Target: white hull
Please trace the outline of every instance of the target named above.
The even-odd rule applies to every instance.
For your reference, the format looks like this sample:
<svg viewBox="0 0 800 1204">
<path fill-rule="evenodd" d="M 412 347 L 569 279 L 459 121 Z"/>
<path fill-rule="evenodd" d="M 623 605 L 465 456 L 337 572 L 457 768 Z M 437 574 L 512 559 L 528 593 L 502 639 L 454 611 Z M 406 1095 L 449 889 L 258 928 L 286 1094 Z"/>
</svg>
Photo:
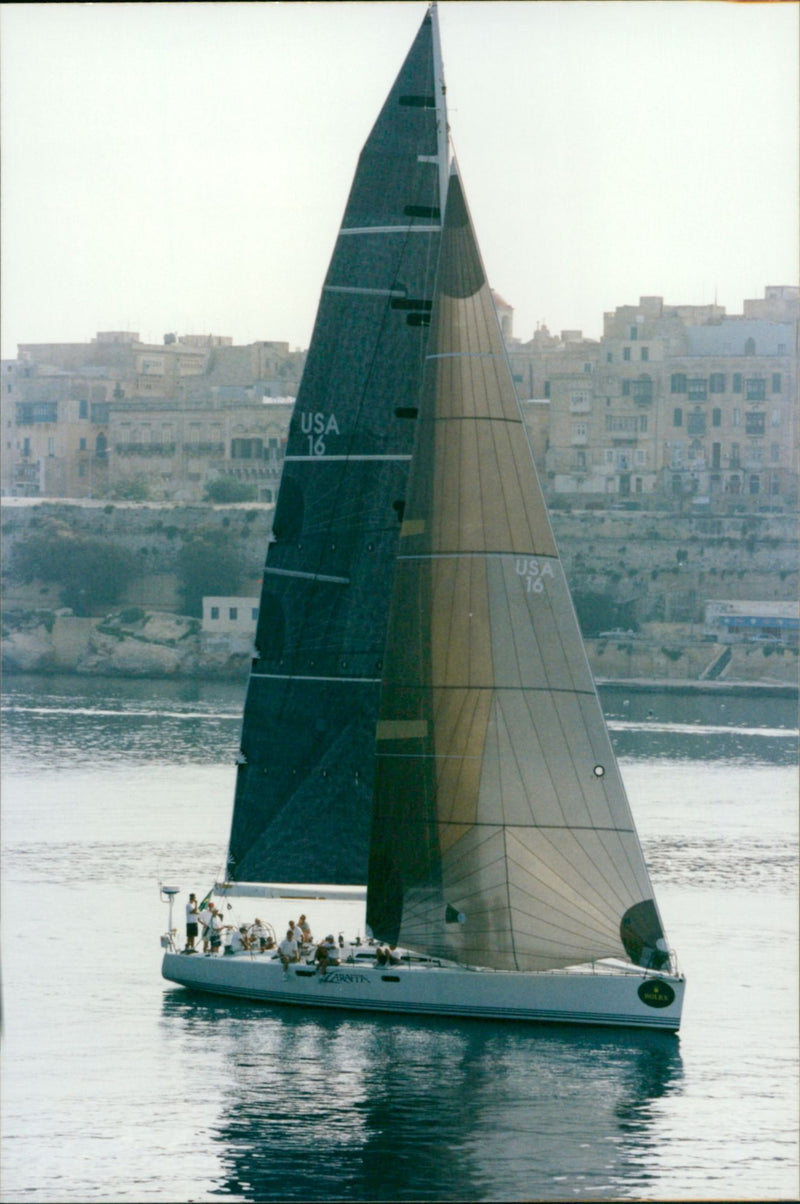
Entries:
<svg viewBox="0 0 800 1204">
<path fill-rule="evenodd" d="M 285 975 L 279 960 L 259 955 L 209 956 L 166 952 L 164 956 L 162 974 L 168 980 L 196 990 L 260 1002 L 381 1012 L 396 1015 L 414 1014 L 629 1027 L 675 1032 L 679 1029 L 684 987 L 683 977 L 631 969 L 580 968 L 542 973 L 496 971 L 411 963 L 396 967 L 346 962 L 320 975 L 311 965 L 293 964 Z"/>
</svg>

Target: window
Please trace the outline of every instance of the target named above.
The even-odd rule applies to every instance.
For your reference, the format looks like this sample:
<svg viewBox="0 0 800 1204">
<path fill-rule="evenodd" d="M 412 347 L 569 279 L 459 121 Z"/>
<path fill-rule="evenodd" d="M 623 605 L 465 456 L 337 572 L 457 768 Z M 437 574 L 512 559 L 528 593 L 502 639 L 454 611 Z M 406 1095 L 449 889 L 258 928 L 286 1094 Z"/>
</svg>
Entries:
<svg viewBox="0 0 800 1204">
<path fill-rule="evenodd" d="M 88 419 L 88 400 L 83 399 L 79 401 L 79 419 Z"/>
<path fill-rule="evenodd" d="M 641 347 L 640 352 L 640 357 L 642 361 L 649 361 L 649 347 Z"/>
<path fill-rule="evenodd" d="M 106 402 L 91 403 L 91 422 L 99 424 L 107 424 L 109 420 L 110 403 Z"/>
<path fill-rule="evenodd" d="M 623 360 L 627 361 L 631 361 L 631 348 L 626 346 L 623 350 Z"/>
<path fill-rule="evenodd" d="M 609 351 L 606 354 L 606 362 L 609 363 L 613 362 L 613 353 Z"/>
<path fill-rule="evenodd" d="M 254 606 L 251 610 L 251 620 L 256 621 L 258 617 L 258 608 Z"/>
<path fill-rule="evenodd" d="M 622 396 L 630 396 L 631 392 L 631 380 L 623 380 L 621 388 L 622 392 Z"/>
<path fill-rule="evenodd" d="M 259 438 L 235 438 L 231 440 L 231 450 L 230 454 L 232 459 L 259 459 L 263 458 L 263 441 Z"/>
<path fill-rule="evenodd" d="M 753 435 L 763 435 L 765 431 L 765 416 L 763 412 L 754 411 L 745 413 L 745 428 L 746 434 Z"/>
<path fill-rule="evenodd" d="M 238 618 L 238 607 L 229 607 L 229 619 L 232 621 L 236 621 Z"/>
<path fill-rule="evenodd" d="M 732 390 L 735 393 L 742 393 L 742 374 L 738 373 L 733 373 Z"/>
<path fill-rule="evenodd" d="M 210 620 L 219 620 L 219 606 L 212 606 L 210 609 Z"/>
<path fill-rule="evenodd" d="M 544 382 L 544 398 L 550 398 L 550 380 Z"/>
<path fill-rule="evenodd" d="M 79 441 L 79 451 L 87 451 L 87 441 L 85 437 L 81 437 Z"/>
<path fill-rule="evenodd" d="M 685 374 L 679 373 L 671 374 L 671 391 L 673 394 L 678 393 L 686 393 L 687 389 L 687 379 Z"/>
<path fill-rule="evenodd" d="M 641 415 L 639 419 L 639 428 L 642 433 L 647 432 L 648 428 L 648 420 L 647 415 Z"/>
<path fill-rule="evenodd" d="M 638 328 L 635 326 L 630 326 L 630 340 L 634 341 L 638 340 Z"/>
<path fill-rule="evenodd" d="M 688 396 L 690 400 L 696 401 L 705 400 L 707 395 L 707 382 L 706 378 L 693 378 L 688 381 Z"/>
<path fill-rule="evenodd" d="M 683 412 L 681 408 L 675 408 L 673 412 L 673 427 L 681 427 L 683 424 Z"/>
<path fill-rule="evenodd" d="M 780 410 L 776 408 L 777 409 L 773 409 L 771 417 L 771 423 L 773 427 L 777 427 L 781 425 L 781 414 Z"/>
<path fill-rule="evenodd" d="M 653 398 L 653 387 L 652 380 L 647 376 L 633 382 L 633 387 L 632 391 L 634 400 L 641 403 L 652 402 Z"/>
<path fill-rule="evenodd" d="M 583 370 L 585 374 L 590 374 L 592 370 L 592 363 L 584 363 Z"/>
<path fill-rule="evenodd" d="M 734 408 L 732 416 L 732 425 L 737 428 L 740 424 L 740 411 L 738 408 Z"/>
<path fill-rule="evenodd" d="M 715 441 L 712 445 L 712 469 L 718 469 L 721 467 L 721 444 Z"/>
<path fill-rule="evenodd" d="M 730 462 L 730 468 L 740 468 L 740 445 L 737 443 L 731 443 Z"/>
<path fill-rule="evenodd" d="M 766 395 L 766 382 L 764 378 L 749 378 L 746 382 L 746 396 L 747 400 L 764 400 Z"/>
<path fill-rule="evenodd" d="M 774 393 L 781 393 L 782 382 L 781 373 L 773 373 L 771 380 L 771 391 Z"/>
<path fill-rule="evenodd" d="M 757 495 L 760 491 L 760 477 L 757 475 L 752 475 L 749 479 L 749 493 L 752 495 Z"/>
<path fill-rule="evenodd" d="M 55 455 L 55 438 L 51 436 L 48 440 L 48 457 L 53 458 Z"/>
<path fill-rule="evenodd" d="M 702 412 L 694 412 L 687 415 L 687 433 L 691 435 L 701 435 L 705 433 L 706 427 L 706 415 Z"/>
<path fill-rule="evenodd" d="M 772 443 L 770 446 L 770 461 L 777 464 L 780 460 L 780 444 L 776 443 Z"/>
<path fill-rule="evenodd" d="M 726 377 L 724 373 L 711 373 L 709 380 L 709 393 L 724 393 L 726 386 Z"/>
<path fill-rule="evenodd" d="M 80 463 L 78 467 L 79 477 L 85 477 L 86 473 L 86 463 Z"/>
<path fill-rule="evenodd" d="M 21 425 L 27 425 L 35 423 L 57 422 L 57 402 L 41 402 L 21 403 L 17 404 L 17 423 Z"/>
<path fill-rule="evenodd" d="M 747 356 L 754 356 L 756 353 L 756 345 L 755 340 L 751 337 L 746 340 L 744 350 L 744 354 Z"/>
<path fill-rule="evenodd" d="M 637 429 L 637 418 L 634 416 L 606 415 L 605 420 L 605 428 L 607 432 L 623 433 L 634 435 Z"/>
<path fill-rule="evenodd" d="M 720 427 L 722 420 L 722 412 L 720 408 L 716 407 L 712 409 L 712 427 Z"/>
</svg>

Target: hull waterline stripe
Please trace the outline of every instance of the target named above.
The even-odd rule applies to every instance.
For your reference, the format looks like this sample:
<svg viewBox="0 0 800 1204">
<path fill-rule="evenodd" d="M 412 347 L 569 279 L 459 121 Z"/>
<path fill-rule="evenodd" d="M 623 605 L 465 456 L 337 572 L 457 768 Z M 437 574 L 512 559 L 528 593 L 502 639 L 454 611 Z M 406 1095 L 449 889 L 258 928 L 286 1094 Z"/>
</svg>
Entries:
<svg viewBox="0 0 800 1204">
<path fill-rule="evenodd" d="M 271 568 L 268 566 L 264 568 L 264 572 L 269 574 L 318 581 L 348 585 L 350 584 L 350 578 L 308 572 L 275 568 Z"/>
</svg>

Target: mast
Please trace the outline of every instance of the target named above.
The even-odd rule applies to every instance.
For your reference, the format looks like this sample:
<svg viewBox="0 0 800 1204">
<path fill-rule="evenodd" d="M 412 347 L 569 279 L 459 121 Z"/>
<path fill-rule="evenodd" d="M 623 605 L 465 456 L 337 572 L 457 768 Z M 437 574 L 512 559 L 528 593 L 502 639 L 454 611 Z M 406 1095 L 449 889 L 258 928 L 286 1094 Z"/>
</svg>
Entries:
<svg viewBox="0 0 800 1204">
<path fill-rule="evenodd" d="M 235 882 L 365 884 L 374 777 L 374 737 L 390 589 L 418 408 L 418 395 L 427 346 L 444 199 L 440 185 L 447 155 L 447 126 L 435 6 L 428 11 L 360 156 L 320 301 L 305 368 L 290 427 L 283 474 L 264 573 L 254 658 L 247 691 L 226 875 Z"/>
</svg>

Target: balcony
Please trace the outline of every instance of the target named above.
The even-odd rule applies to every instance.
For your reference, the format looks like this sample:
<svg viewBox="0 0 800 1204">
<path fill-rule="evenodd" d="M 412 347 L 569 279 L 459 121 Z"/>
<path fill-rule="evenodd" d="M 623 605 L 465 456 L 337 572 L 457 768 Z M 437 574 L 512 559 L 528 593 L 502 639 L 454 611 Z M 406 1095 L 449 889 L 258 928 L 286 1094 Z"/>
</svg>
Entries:
<svg viewBox="0 0 800 1204">
<path fill-rule="evenodd" d="M 126 457 L 131 456 L 146 458 L 169 457 L 174 456 L 176 452 L 176 443 L 142 443 L 128 442 L 116 444 L 115 449 L 116 454 Z"/>
<path fill-rule="evenodd" d="M 182 450 L 185 455 L 190 458 L 219 458 L 224 456 L 225 446 L 223 442 L 185 442 L 182 446 Z"/>
</svg>

